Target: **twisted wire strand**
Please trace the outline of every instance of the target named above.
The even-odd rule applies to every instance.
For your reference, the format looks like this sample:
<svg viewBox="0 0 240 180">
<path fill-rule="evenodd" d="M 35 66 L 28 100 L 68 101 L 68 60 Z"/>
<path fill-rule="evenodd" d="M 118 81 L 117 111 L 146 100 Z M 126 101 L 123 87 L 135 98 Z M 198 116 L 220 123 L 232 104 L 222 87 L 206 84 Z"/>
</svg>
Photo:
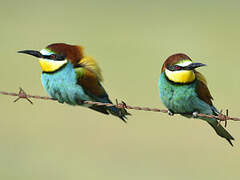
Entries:
<svg viewBox="0 0 240 180">
<path fill-rule="evenodd" d="M 118 108 L 122 108 L 134 110 L 150 111 L 155 112 L 168 113 L 168 110 L 162 109 L 145 107 L 133 106 L 128 105 L 122 101 L 123 102 L 119 103 L 116 100 L 116 104 L 108 103 L 97 102 L 91 101 L 83 101 L 84 104 L 88 104 L 100 106 L 105 106 L 110 107 L 114 106 Z M 30 98 L 46 100 L 50 100 L 57 101 L 56 99 L 49 97 L 46 96 L 32 95 L 27 94 L 22 88 L 18 88 L 20 89 L 18 93 L 14 93 L 2 91 L 0 91 L 0 94 L 5 95 L 12 96 L 16 96 L 17 98 L 17 99 L 13 101 L 16 102 L 20 99 L 25 99 L 31 103 L 32 105 L 33 103 L 30 99 Z M 232 117 L 231 118 L 228 114 L 228 110 L 226 110 L 226 114 L 223 114 L 221 110 L 220 112 L 217 116 L 213 115 L 202 114 L 202 113 L 195 114 L 195 117 L 201 117 L 218 119 L 220 124 L 221 120 L 225 122 L 225 126 L 227 125 L 227 121 L 229 120 L 236 121 L 240 121 L 240 118 Z"/>
</svg>

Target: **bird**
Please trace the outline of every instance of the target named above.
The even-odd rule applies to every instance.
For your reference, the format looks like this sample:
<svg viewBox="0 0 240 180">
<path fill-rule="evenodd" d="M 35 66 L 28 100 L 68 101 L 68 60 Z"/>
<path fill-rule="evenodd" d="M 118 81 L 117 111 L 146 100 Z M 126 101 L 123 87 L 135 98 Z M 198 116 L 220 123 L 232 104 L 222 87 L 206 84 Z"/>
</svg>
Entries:
<svg viewBox="0 0 240 180">
<path fill-rule="evenodd" d="M 218 115 L 219 112 L 212 102 L 213 98 L 207 86 L 207 81 L 205 77 L 199 72 L 195 69 L 201 67 L 206 66 L 206 64 L 200 63 L 196 63 L 191 60 L 189 56 L 183 53 L 177 53 L 172 55 L 167 58 L 162 66 L 161 71 L 160 77 L 158 83 L 160 98 L 163 104 L 167 107 L 169 115 L 179 114 L 188 118 L 194 117 L 199 118 L 207 122 L 215 131 L 220 137 L 225 138 L 233 147 L 232 140 L 235 140 L 230 133 L 220 124 L 219 124 L 217 119 L 209 118 L 197 117 L 197 113 L 201 113 L 209 115 Z"/>
<path fill-rule="evenodd" d="M 27 50 L 17 51 L 20 53 L 27 54 L 38 58 L 42 72 L 41 77 L 41 81 L 43 86 L 49 95 L 54 99 L 58 100 L 59 103 L 66 103 L 70 105 L 78 105 L 87 107 L 91 109 L 107 115 L 111 114 L 118 117 L 126 123 L 127 117 L 125 116 L 130 115 L 124 108 L 101 106 L 85 104 L 84 101 L 92 101 L 104 103 L 112 103 L 107 93 L 103 87 L 101 83 L 103 79 L 100 67 L 93 57 L 85 55 L 82 46 L 76 45 L 72 45 L 64 43 L 54 43 L 49 45 L 45 48 L 39 51 L 33 50 Z"/>
</svg>

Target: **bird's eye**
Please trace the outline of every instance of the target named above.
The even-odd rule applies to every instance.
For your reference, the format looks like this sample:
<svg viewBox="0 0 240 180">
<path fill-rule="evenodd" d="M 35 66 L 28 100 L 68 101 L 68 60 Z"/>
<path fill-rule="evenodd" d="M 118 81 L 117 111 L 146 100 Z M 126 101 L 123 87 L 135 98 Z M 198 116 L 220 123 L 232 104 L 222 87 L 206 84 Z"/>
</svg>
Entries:
<svg viewBox="0 0 240 180">
<path fill-rule="evenodd" d="M 50 58 L 54 60 L 56 57 L 53 53 L 51 56 L 50 54 Z"/>
<path fill-rule="evenodd" d="M 175 70 L 180 70 L 182 68 L 179 66 L 175 66 Z"/>
</svg>

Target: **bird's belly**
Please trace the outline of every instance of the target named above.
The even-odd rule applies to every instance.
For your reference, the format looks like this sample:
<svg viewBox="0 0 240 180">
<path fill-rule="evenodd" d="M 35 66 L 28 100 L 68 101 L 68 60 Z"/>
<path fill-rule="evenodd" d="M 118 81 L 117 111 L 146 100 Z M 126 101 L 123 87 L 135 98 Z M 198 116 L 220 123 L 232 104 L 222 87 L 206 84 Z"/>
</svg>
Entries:
<svg viewBox="0 0 240 180">
<path fill-rule="evenodd" d="M 195 111 L 196 110 L 193 103 L 194 95 L 192 92 L 184 91 L 183 92 L 178 90 L 173 90 L 169 93 L 167 92 L 163 93 L 162 100 L 164 104 L 167 108 L 175 113 L 191 113 Z"/>
<path fill-rule="evenodd" d="M 72 74 L 71 73 L 66 76 L 63 76 L 58 74 L 52 73 L 53 74 L 47 73 L 43 73 L 41 78 L 43 86 L 51 97 L 58 100 L 60 103 L 64 103 L 64 102 L 71 105 L 82 105 L 82 101 L 86 100 L 90 100 L 90 99 L 84 92 L 81 86 L 77 84 L 75 74 L 70 75 Z"/>
<path fill-rule="evenodd" d="M 179 84 L 174 84 L 166 80 L 165 76 L 161 75 L 159 82 L 160 97 L 163 103 L 167 108 L 175 113 L 186 114 L 191 113 L 197 110 L 196 107 L 197 106 L 196 101 L 198 99 L 197 95 L 195 91 L 195 83 L 183 85 Z"/>
</svg>

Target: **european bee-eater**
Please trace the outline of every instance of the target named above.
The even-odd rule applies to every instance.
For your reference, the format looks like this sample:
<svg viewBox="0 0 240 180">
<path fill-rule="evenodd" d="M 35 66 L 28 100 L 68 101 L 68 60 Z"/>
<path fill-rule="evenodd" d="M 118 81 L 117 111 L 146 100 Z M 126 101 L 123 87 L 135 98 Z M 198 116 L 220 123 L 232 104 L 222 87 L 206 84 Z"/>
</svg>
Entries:
<svg viewBox="0 0 240 180">
<path fill-rule="evenodd" d="M 207 114 L 212 115 L 216 115 L 220 113 L 214 106 L 212 102 L 213 99 L 211 95 L 207 86 L 207 82 L 204 76 L 195 69 L 199 67 L 205 66 L 205 64 L 199 63 L 193 63 L 191 59 L 187 55 L 179 53 L 180 54 L 175 54 L 167 58 L 162 67 L 161 72 L 160 78 L 158 84 L 160 93 L 160 97 L 162 102 L 168 109 L 170 115 L 177 113 L 187 117 L 191 117 L 199 113 Z M 199 118 L 206 121 L 214 128 L 214 129 L 218 135 L 224 138 L 233 146 L 231 140 L 235 140 L 225 128 L 218 123 L 217 119 L 205 118 Z"/>
<path fill-rule="evenodd" d="M 39 58 L 39 62 L 42 70 L 41 80 L 43 86 L 51 97 L 58 100 L 58 102 L 62 103 L 66 103 L 72 105 L 81 105 L 102 113 L 107 114 L 111 113 L 126 122 L 126 115 L 130 114 L 124 109 L 120 109 L 115 107 L 111 107 L 91 105 L 84 104 L 83 101 L 94 101 L 106 103 L 111 103 L 111 102 L 104 88 L 102 87 L 101 82 L 103 80 L 102 76 L 101 71 L 97 63 L 92 57 L 84 55 L 82 47 L 77 45 L 72 45 L 61 43 L 55 43 L 48 46 L 40 51 L 31 50 L 27 50 L 19 51 L 19 53 L 23 53 L 31 55 Z"/>
</svg>

